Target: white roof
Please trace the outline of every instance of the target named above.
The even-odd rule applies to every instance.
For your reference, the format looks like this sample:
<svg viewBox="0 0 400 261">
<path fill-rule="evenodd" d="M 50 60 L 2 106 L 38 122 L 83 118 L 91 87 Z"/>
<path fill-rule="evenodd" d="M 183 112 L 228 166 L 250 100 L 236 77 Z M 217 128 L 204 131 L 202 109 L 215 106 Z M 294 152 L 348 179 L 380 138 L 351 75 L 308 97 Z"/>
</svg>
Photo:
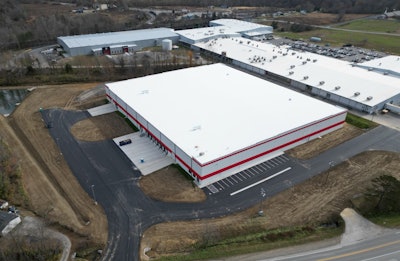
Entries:
<svg viewBox="0 0 400 261">
<path fill-rule="evenodd" d="M 226 26 L 224 27 L 230 28 L 236 32 L 259 31 L 258 30 L 262 29 L 262 31 L 269 32 L 267 31 L 272 32 L 272 28 L 271 26 L 263 25 L 255 23 L 245 21 L 234 19 L 219 19 L 211 21 L 210 20 L 210 24 L 215 25 Z"/>
<path fill-rule="evenodd" d="M 170 37 L 176 37 L 178 36 L 173 29 L 165 28 L 156 28 L 152 29 L 148 29 L 125 31 L 113 32 L 105 33 L 89 34 L 83 35 L 65 36 L 57 37 L 61 40 L 70 48 L 89 46 L 104 45 L 104 46 L 111 45 L 116 45 L 121 43 L 138 41 L 143 40 L 152 39 L 156 39 Z"/>
<path fill-rule="evenodd" d="M 241 35 L 230 28 L 223 26 L 218 26 L 216 27 L 207 27 L 191 29 L 180 30 L 176 31 L 176 33 L 194 42 L 201 41 L 206 39 L 210 39 L 223 36 L 229 36 L 233 37 L 234 36 L 238 37 Z"/>
<path fill-rule="evenodd" d="M 372 107 L 400 93 L 400 87 L 399 80 L 394 77 L 390 77 L 353 66 L 348 62 L 312 53 L 294 50 L 291 50 L 284 46 L 280 47 L 267 43 L 263 43 L 243 38 L 218 38 L 210 41 L 198 43 L 194 45 L 219 54 L 226 51 L 226 56 L 233 59 L 252 66 L 277 74 L 338 95 Z M 353 95 L 357 92 L 361 93 L 357 96 Z M 373 97 L 369 101 L 367 97 Z M 334 88 L 340 86 L 339 90 Z M 304 79 L 305 75 L 309 78 Z"/>
<path fill-rule="evenodd" d="M 273 30 L 271 26 L 262 25 L 254 23 L 239 20 L 235 19 L 218 19 L 216 20 L 210 21 L 210 25 L 215 25 L 210 27 L 200 28 L 181 30 L 175 31 L 180 35 L 194 42 L 203 41 L 209 39 L 220 37 L 239 37 L 241 33 L 248 36 L 254 36 L 268 34 L 272 33 Z"/>
<path fill-rule="evenodd" d="M 304 125 L 345 111 L 345 110 L 280 86 L 222 64 L 215 64 L 179 70 L 107 84 L 110 90 L 119 97 L 160 131 L 186 153 L 197 159 L 201 163 L 205 163 Z M 200 152 L 205 154 L 200 156 Z"/>
<path fill-rule="evenodd" d="M 368 68 L 372 68 L 374 71 L 384 73 L 382 72 L 387 72 L 389 76 L 390 75 L 395 75 L 400 76 L 400 56 L 389 55 L 381 58 L 375 59 L 361 63 L 358 64 L 358 66 Z"/>
</svg>

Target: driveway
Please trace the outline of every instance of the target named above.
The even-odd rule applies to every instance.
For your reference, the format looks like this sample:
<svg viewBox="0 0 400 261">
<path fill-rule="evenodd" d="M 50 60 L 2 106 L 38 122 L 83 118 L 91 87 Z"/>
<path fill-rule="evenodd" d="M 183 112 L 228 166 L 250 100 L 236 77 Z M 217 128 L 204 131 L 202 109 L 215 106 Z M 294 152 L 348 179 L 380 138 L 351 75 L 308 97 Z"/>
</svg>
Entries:
<svg viewBox="0 0 400 261">
<path fill-rule="evenodd" d="M 49 128 L 49 132 L 60 148 L 73 173 L 87 193 L 104 208 L 109 224 L 109 235 L 107 247 L 103 252 L 103 260 L 113 260 L 124 261 L 139 260 L 139 251 L 140 239 L 144 231 L 153 224 L 169 221 L 197 219 L 217 217 L 233 213 L 250 207 L 260 202 L 260 193 L 261 184 L 252 187 L 238 194 L 230 195 L 234 191 L 252 184 L 266 177 L 275 174 L 278 170 L 267 170 L 259 176 L 223 190 L 218 193 L 209 195 L 206 201 L 201 203 L 167 203 L 153 200 L 143 194 L 137 183 L 141 174 L 115 144 L 112 140 L 96 142 L 87 142 L 77 141 L 68 130 L 76 122 L 89 117 L 87 112 L 66 111 L 58 109 L 42 110 L 42 116 L 45 122 L 51 122 L 53 128 Z M 294 185 L 326 171 L 330 166 L 329 162 L 334 161 L 338 163 L 352 156 L 369 149 L 381 149 L 395 151 L 400 151 L 400 133 L 392 129 L 380 126 L 309 161 L 300 161 L 291 159 L 281 164 L 280 169 L 291 169 L 268 181 L 268 195 L 272 196 L 288 188 L 286 184 L 288 180 Z"/>
</svg>

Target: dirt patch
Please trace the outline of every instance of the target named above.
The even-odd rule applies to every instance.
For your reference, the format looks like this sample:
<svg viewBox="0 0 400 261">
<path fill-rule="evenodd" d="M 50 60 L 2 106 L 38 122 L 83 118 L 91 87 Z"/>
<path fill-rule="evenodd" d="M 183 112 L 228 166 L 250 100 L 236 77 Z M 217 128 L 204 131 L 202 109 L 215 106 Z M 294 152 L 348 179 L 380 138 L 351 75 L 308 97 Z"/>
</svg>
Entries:
<svg viewBox="0 0 400 261">
<path fill-rule="evenodd" d="M 339 213 L 346 207 L 351 207 L 351 198 L 364 192 L 367 187 L 371 186 L 371 180 L 385 173 L 400 178 L 400 154 L 380 151 L 368 151 L 354 157 L 324 173 L 293 187 L 288 183 L 288 189 L 281 193 L 264 201 L 263 206 L 265 216 L 261 217 L 257 215 L 259 205 L 237 214 L 221 218 L 188 222 L 178 222 L 157 224 L 151 227 L 145 232 L 141 242 L 141 254 L 146 246 L 152 250 L 147 254 L 155 257 L 164 255 L 189 252 L 199 245 L 211 240 L 215 241 L 230 237 L 267 229 L 308 224 L 318 224 L 335 221 L 339 217 Z M 168 183 L 162 185 L 167 188 Z"/>
<path fill-rule="evenodd" d="M 51 86 L 40 87 L 31 92 L 6 122 L 2 121 L 0 130 L 7 133 L 7 142 L 14 152 L 20 159 L 23 186 L 29 198 L 32 211 L 37 214 L 72 231 L 96 244 L 105 245 L 107 238 L 107 221 L 103 209 L 98 205 L 94 205 L 92 200 L 87 193 L 83 190 L 68 166 L 43 123 L 39 109 L 54 108 L 75 109 L 77 105 L 74 101 L 76 96 L 85 90 L 95 87 L 97 84 L 77 84 L 75 85 Z"/>
<path fill-rule="evenodd" d="M 114 112 L 94 117 L 89 118 L 78 122 L 71 127 L 71 132 L 76 139 L 87 141 L 98 141 L 102 140 L 111 139 L 128 134 L 134 132 L 134 131 L 125 121 L 120 115 Z"/>
<path fill-rule="evenodd" d="M 139 184 L 144 193 L 153 198 L 157 200 L 169 202 L 200 202 L 205 200 L 206 196 L 204 192 L 193 183 L 193 181 L 184 176 L 185 174 L 181 173 L 178 167 L 172 165 L 167 167 L 148 175 L 141 177 Z M 165 184 L 169 184 L 166 187 Z M 162 188 L 159 186 L 162 185 Z"/>
<path fill-rule="evenodd" d="M 301 159 L 309 159 L 318 155 L 325 151 L 326 151 L 338 145 L 359 135 L 364 131 L 352 125 L 345 123 L 341 129 L 335 131 L 328 134 L 323 137 L 315 139 L 311 141 L 284 152 L 290 156 Z"/>
</svg>

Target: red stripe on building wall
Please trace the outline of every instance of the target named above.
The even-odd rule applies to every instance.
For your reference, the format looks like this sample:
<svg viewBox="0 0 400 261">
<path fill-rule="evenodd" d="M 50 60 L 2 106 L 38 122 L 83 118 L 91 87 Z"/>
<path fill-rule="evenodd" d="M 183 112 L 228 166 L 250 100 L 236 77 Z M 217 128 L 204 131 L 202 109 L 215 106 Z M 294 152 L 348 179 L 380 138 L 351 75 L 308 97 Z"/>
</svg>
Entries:
<svg viewBox="0 0 400 261">
<path fill-rule="evenodd" d="M 249 150 L 258 146 L 263 145 L 271 141 L 278 139 L 296 132 L 304 129 L 322 122 L 338 116 L 348 112 L 342 112 L 340 113 L 307 125 L 300 128 L 287 133 L 282 134 L 278 136 L 253 145 L 242 149 L 232 153 L 213 160 L 202 164 L 195 159 L 193 160 L 201 167 L 203 167 L 211 164 L 226 158 L 239 154 L 247 150 Z"/>
<path fill-rule="evenodd" d="M 240 161 L 216 171 L 201 177 L 200 178 L 201 180 L 206 179 L 222 172 L 243 164 L 260 157 L 283 148 L 300 141 L 307 138 L 315 135 L 322 132 L 335 127 L 344 123 L 346 121 L 342 121 L 338 123 L 337 123 L 307 135 L 300 138 L 298 138 L 285 144 L 283 144 L 267 151 L 261 153 L 248 158 L 244 160 Z"/>
<path fill-rule="evenodd" d="M 225 171 L 248 162 L 255 159 L 263 156 L 267 154 L 278 150 L 315 135 L 340 125 L 346 121 L 342 121 L 329 126 L 286 143 L 271 149 L 238 162 L 208 174 L 204 176 L 200 176 L 193 168 L 168 147 L 144 126 L 108 94 L 105 95 L 110 99 L 120 108 L 133 120 L 144 129 L 163 146 L 170 152 L 174 154 L 176 159 L 182 163 L 188 170 L 200 180 L 204 180 Z M 338 114 L 334 115 L 303 127 L 281 135 L 243 149 L 239 151 L 233 153 L 206 163 L 202 165 L 197 160 L 192 157 L 191 159 L 197 164 L 201 167 L 208 165 L 229 157 L 258 146 L 285 136 L 303 129 L 338 116 L 347 112 L 343 112 Z"/>
</svg>

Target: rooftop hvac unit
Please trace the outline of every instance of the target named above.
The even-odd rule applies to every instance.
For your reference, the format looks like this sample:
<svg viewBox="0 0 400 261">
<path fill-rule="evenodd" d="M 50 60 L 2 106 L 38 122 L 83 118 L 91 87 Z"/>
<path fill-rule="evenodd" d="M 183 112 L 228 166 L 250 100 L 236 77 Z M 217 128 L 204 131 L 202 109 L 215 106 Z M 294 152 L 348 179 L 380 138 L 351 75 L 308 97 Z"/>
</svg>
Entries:
<svg viewBox="0 0 400 261">
<path fill-rule="evenodd" d="M 292 55 L 295 55 L 297 53 L 293 52 L 292 51 Z"/>
<path fill-rule="evenodd" d="M 303 79 L 306 80 L 310 77 L 308 76 L 304 76 Z"/>
<path fill-rule="evenodd" d="M 314 63 L 317 62 L 317 59 L 314 59 L 313 61 Z"/>
<path fill-rule="evenodd" d="M 310 61 L 310 58 L 307 58 L 307 61 Z"/>
<path fill-rule="evenodd" d="M 355 91 L 354 96 L 359 96 L 360 94 L 360 92 L 356 92 Z"/>
<path fill-rule="evenodd" d="M 320 81 L 319 84 L 322 85 L 326 82 L 323 81 Z"/>
<path fill-rule="evenodd" d="M 205 153 L 204 152 L 200 152 L 199 155 L 199 156 L 203 156 Z"/>
<path fill-rule="evenodd" d="M 273 59 L 276 59 L 277 57 L 278 56 L 273 56 Z"/>
<path fill-rule="evenodd" d="M 341 87 L 340 86 L 336 86 L 335 89 L 335 90 L 339 90 Z"/>
<path fill-rule="evenodd" d="M 290 67 L 291 69 L 295 68 L 295 65 L 291 65 Z"/>
<path fill-rule="evenodd" d="M 372 96 L 368 96 L 367 99 L 368 101 L 373 99 L 373 97 Z"/>
<path fill-rule="evenodd" d="M 302 63 L 304 66 L 307 62 L 308 61 L 303 61 Z"/>
<path fill-rule="evenodd" d="M 293 71 L 289 71 L 289 75 L 293 75 L 295 73 Z"/>
</svg>

